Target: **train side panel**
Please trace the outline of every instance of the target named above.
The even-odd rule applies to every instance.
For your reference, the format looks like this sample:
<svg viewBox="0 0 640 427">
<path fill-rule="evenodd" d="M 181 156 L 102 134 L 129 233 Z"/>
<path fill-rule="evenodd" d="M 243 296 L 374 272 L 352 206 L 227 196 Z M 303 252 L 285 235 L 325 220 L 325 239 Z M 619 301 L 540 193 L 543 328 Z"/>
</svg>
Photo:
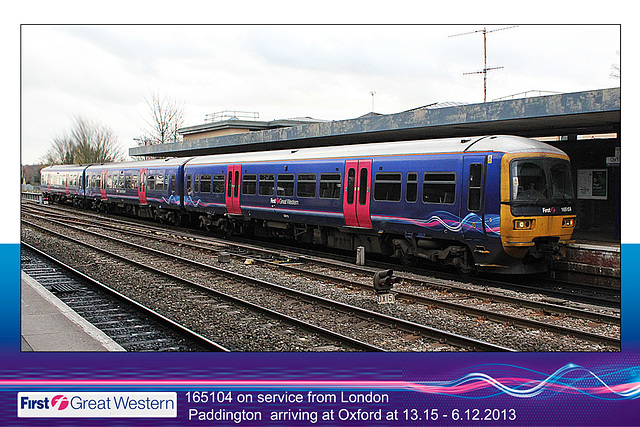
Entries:
<svg viewBox="0 0 640 427">
<path fill-rule="evenodd" d="M 43 194 L 46 198 L 52 202 L 66 202 L 81 205 L 84 199 L 85 193 L 85 171 L 88 165 L 61 165 L 45 167 L 41 171 L 41 186 Z"/>
<path fill-rule="evenodd" d="M 562 151 L 538 141 L 510 136 L 481 137 L 399 142 L 206 156 L 189 159 L 168 159 L 92 166 L 86 169 L 86 190 L 73 184 L 74 166 L 43 168 L 43 182 L 52 196 L 63 199 L 84 197 L 95 207 L 177 223 L 184 214 L 194 223 L 206 229 L 268 237 L 279 237 L 348 250 L 363 246 L 368 251 L 396 257 L 407 264 L 420 258 L 455 267 L 464 274 L 480 269 L 509 273 L 524 273 L 544 270 L 547 261 L 558 254 L 571 237 L 575 216 L 572 205 L 574 197 L 568 157 Z"/>
</svg>

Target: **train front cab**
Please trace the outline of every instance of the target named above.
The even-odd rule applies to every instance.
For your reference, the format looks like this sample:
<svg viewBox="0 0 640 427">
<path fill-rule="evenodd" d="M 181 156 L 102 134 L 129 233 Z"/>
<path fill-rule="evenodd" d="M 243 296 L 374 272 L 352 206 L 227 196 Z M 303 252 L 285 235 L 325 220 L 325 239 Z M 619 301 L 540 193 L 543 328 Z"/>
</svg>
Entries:
<svg viewBox="0 0 640 427">
<path fill-rule="evenodd" d="M 576 221 L 573 186 L 570 170 L 569 159 L 566 155 L 550 153 L 513 153 L 503 155 L 501 166 L 501 206 L 500 211 L 501 223 L 500 232 L 505 261 L 501 263 L 510 267 L 501 269 L 501 273 L 537 273 L 547 271 L 551 261 L 564 257 L 566 244 L 570 242 Z"/>
</svg>

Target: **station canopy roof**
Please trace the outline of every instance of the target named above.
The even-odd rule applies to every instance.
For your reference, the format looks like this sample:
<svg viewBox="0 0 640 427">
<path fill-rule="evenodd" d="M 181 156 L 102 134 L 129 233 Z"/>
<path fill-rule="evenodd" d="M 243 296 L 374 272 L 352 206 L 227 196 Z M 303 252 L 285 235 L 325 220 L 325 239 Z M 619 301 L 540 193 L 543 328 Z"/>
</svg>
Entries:
<svg viewBox="0 0 640 427">
<path fill-rule="evenodd" d="M 291 121 L 290 126 L 238 134 L 196 139 L 177 143 L 143 146 L 130 149 L 130 156 L 191 156 L 224 153 L 339 145 L 362 143 L 502 134 L 530 137 L 564 136 L 603 133 L 618 133 L 620 129 L 620 87 L 580 92 L 470 104 L 451 103 L 443 105 L 432 104 L 393 114 L 370 113 L 355 119 L 331 121 Z"/>
</svg>

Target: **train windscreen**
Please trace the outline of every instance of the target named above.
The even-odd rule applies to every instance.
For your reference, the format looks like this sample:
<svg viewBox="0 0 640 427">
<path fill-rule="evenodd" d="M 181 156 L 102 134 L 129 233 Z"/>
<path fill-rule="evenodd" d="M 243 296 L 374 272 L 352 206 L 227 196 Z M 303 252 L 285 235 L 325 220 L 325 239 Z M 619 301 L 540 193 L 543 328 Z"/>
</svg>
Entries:
<svg viewBox="0 0 640 427">
<path fill-rule="evenodd" d="M 519 159 L 511 161 L 511 201 L 529 204 L 569 203 L 575 198 L 569 162 L 565 160 L 552 158 L 534 158 L 530 159 Z"/>
</svg>

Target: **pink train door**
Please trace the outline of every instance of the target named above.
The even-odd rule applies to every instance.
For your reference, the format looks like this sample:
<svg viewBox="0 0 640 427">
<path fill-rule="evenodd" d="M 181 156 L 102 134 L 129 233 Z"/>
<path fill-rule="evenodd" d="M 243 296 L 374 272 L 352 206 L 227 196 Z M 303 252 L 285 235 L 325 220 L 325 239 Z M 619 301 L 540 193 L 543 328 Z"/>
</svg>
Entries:
<svg viewBox="0 0 640 427">
<path fill-rule="evenodd" d="M 228 165 L 227 167 L 226 184 L 225 201 L 228 213 L 233 214 L 242 214 L 241 210 L 239 196 L 240 198 L 241 165 Z"/>
<path fill-rule="evenodd" d="M 138 193 L 139 201 L 141 205 L 146 205 L 147 203 L 146 193 L 147 183 L 147 169 L 142 169 L 139 171 L 138 188 Z"/>
<path fill-rule="evenodd" d="M 372 160 L 351 160 L 345 162 L 345 173 L 343 205 L 343 210 L 346 226 L 368 228 L 372 228 L 370 213 L 370 200 L 371 178 Z"/>
<path fill-rule="evenodd" d="M 101 174 L 100 191 L 102 200 L 107 200 L 107 171 L 102 169 Z"/>
</svg>

